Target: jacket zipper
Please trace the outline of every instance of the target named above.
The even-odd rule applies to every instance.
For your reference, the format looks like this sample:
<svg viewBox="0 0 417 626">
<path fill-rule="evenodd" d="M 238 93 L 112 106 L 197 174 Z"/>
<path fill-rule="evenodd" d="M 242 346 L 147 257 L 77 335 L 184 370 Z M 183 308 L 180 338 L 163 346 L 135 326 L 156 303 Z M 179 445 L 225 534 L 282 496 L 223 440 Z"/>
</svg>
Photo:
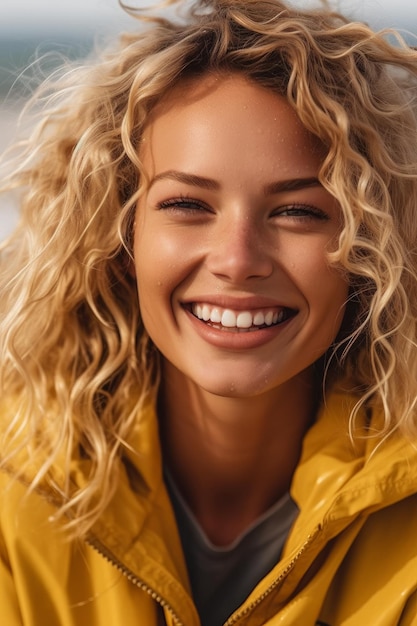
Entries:
<svg viewBox="0 0 417 626">
<path fill-rule="evenodd" d="M 93 538 L 88 538 L 85 542 L 89 545 L 126 577 L 129 581 L 152 597 L 163 609 L 167 609 L 171 614 L 178 626 L 185 626 L 175 612 L 171 605 L 151 587 L 139 578 L 110 552 L 102 543 Z M 258 598 L 242 611 L 234 615 L 227 620 L 224 626 L 231 626 L 236 623 L 260 604 L 276 587 L 280 585 L 294 567 L 297 562 L 316 537 L 321 528 L 319 526 L 314 533 L 309 535 L 304 543 L 298 552 L 276 580 Z"/>
<path fill-rule="evenodd" d="M 125 565 L 120 561 L 99 541 L 90 537 L 84 541 L 120 572 L 133 584 L 151 596 L 163 609 L 167 609 L 171 614 L 175 622 L 180 626 L 184 626 L 184 625 L 171 606 L 162 596 L 146 583 L 140 579 Z"/>
<path fill-rule="evenodd" d="M 227 620 L 224 626 L 231 626 L 239 621 L 254 609 L 275 589 L 279 586 L 288 575 L 302 555 L 315 539 L 320 530 L 319 526 L 315 531 L 315 532 L 307 536 L 306 540 L 298 552 L 278 577 L 260 596 L 247 607 L 244 610 L 233 615 Z"/>
</svg>

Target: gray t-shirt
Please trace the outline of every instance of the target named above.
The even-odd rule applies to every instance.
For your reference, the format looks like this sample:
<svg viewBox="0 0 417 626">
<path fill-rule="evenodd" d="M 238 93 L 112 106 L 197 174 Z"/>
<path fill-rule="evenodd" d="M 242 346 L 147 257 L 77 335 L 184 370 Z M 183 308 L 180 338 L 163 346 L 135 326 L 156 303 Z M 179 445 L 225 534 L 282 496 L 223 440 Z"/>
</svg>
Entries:
<svg viewBox="0 0 417 626">
<path fill-rule="evenodd" d="M 257 584 L 272 568 L 279 560 L 283 546 L 289 531 L 298 513 L 298 509 L 289 494 L 284 495 L 281 499 L 252 524 L 229 546 L 221 547 L 212 544 L 203 531 L 171 478 L 167 472 L 166 480 L 175 512 L 192 587 L 193 597 L 203 626 L 222 626 L 227 619 L 242 603 Z"/>
</svg>

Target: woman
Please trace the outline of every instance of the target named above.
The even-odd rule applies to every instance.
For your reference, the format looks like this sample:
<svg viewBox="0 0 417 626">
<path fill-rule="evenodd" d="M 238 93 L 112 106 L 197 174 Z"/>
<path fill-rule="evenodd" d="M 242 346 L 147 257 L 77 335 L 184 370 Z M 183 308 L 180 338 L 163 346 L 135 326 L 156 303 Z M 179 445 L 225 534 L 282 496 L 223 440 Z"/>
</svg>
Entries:
<svg viewBox="0 0 417 626">
<path fill-rule="evenodd" d="M 41 120 L 7 185 L 22 189 L 22 220 L 2 250 L 2 404 L 1 607 L 5 625 L 182 624 L 186 626 L 302 624 L 403 626 L 417 624 L 417 450 L 416 446 L 417 192 L 417 54 L 399 39 L 395 46 L 365 27 L 323 10 L 310 12 L 292 9 L 277 1 L 199 0 L 177 22 L 156 18 L 147 30 L 124 36 L 115 51 L 46 85 Z"/>
</svg>

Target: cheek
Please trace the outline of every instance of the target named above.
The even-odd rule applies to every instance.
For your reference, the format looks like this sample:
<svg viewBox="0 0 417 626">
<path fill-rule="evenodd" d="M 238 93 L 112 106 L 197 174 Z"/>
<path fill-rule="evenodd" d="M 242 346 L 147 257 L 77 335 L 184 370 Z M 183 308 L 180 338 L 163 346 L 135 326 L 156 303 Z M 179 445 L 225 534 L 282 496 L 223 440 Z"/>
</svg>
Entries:
<svg viewBox="0 0 417 626">
<path fill-rule="evenodd" d="M 335 318 L 340 323 L 343 316 L 343 309 L 348 297 L 349 285 L 341 270 L 329 265 L 326 255 L 323 251 L 327 242 L 324 242 L 316 248 L 305 248 L 294 261 L 290 270 L 293 279 L 306 300 L 311 311 L 328 318 L 330 324 Z"/>
<path fill-rule="evenodd" d="M 321 325 L 320 331 L 333 341 L 337 335 L 341 326 L 346 308 L 346 304 L 348 297 L 348 284 L 341 272 L 336 269 L 327 269 L 326 273 L 322 273 L 321 279 L 316 281 L 313 286 L 315 290 L 310 292 L 311 296 L 310 302 L 311 310 L 316 313 L 318 325 Z"/>
<path fill-rule="evenodd" d="M 134 251 L 136 280 L 140 307 L 143 321 L 149 333 L 155 325 L 161 325 L 160 320 L 171 315 L 171 300 L 174 290 L 184 279 L 187 274 L 187 269 L 190 264 L 185 261 L 187 254 L 187 249 L 183 244 L 179 244 L 176 238 L 164 235 L 160 236 L 157 232 L 150 232 L 148 228 L 136 233 Z"/>
<path fill-rule="evenodd" d="M 181 227 L 175 224 L 165 225 L 162 229 L 159 225 L 153 224 L 151 220 L 147 220 L 135 237 L 135 263 L 139 294 L 152 290 L 156 298 L 169 300 L 174 290 L 186 280 L 193 276 L 197 267 L 200 267 L 205 256 L 206 244 L 201 232 L 196 229 Z"/>
</svg>

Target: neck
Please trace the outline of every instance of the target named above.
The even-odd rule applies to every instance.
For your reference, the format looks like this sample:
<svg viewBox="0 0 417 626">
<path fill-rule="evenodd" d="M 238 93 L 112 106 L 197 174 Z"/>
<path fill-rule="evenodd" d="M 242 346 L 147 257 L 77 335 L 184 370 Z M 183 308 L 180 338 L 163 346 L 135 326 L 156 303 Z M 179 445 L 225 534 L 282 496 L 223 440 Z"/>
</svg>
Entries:
<svg viewBox="0 0 417 626">
<path fill-rule="evenodd" d="M 216 396 L 196 387 L 169 364 L 165 366 L 159 409 L 161 424 L 162 442 L 166 462 L 177 485 L 204 530 L 211 540 L 220 545 L 228 543 L 288 491 L 294 470 L 300 455 L 302 440 L 315 412 L 314 390 L 310 373 L 304 373 L 284 386 L 255 397 L 245 398 Z"/>
</svg>

